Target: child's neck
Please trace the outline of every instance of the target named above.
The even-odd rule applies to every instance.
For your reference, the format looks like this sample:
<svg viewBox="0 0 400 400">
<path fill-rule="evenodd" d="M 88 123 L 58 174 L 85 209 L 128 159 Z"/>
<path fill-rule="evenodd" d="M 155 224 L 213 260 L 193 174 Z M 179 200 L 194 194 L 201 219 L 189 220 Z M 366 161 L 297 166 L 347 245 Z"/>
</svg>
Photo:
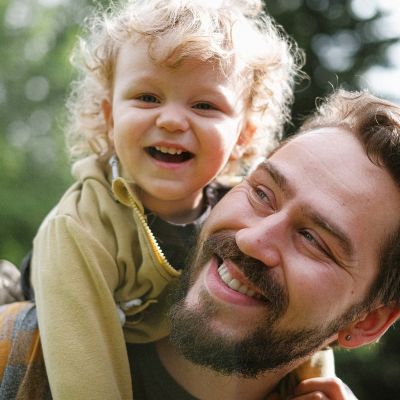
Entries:
<svg viewBox="0 0 400 400">
<path fill-rule="evenodd" d="M 178 201 L 174 200 L 169 201 L 165 200 L 155 199 L 154 197 L 146 195 L 146 193 L 140 192 L 140 199 L 145 207 L 164 220 L 176 224 L 184 224 L 193 222 L 200 216 L 204 209 L 204 197 L 202 191 L 194 198 L 187 198 Z"/>
</svg>

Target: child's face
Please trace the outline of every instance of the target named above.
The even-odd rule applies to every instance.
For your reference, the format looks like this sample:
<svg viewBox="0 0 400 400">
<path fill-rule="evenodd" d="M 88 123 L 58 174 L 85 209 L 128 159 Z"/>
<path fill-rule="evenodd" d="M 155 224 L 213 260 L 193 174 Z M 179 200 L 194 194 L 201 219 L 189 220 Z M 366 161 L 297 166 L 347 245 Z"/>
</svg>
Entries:
<svg viewBox="0 0 400 400">
<path fill-rule="evenodd" d="M 202 196 L 202 190 L 224 167 L 245 126 L 243 88 L 235 77 L 225 78 L 213 64 L 194 60 L 186 61 L 176 68 L 157 65 L 149 58 L 146 43 L 142 41 L 135 44 L 126 43 L 121 49 L 116 60 L 111 104 L 104 102 L 103 107 L 108 126 L 109 136 L 122 165 L 125 176 L 135 182 L 141 188 L 140 195 L 145 206 L 162 215 L 171 210 L 171 214 L 182 212 L 189 212 L 199 206 Z M 162 211 L 163 206 L 168 205 L 167 209 Z"/>
</svg>

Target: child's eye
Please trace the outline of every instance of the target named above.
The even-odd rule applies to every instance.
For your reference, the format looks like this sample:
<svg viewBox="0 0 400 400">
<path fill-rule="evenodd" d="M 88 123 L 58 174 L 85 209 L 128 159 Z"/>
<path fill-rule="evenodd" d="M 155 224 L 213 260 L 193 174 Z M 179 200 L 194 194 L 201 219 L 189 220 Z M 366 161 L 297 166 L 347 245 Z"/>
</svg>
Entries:
<svg viewBox="0 0 400 400">
<path fill-rule="evenodd" d="M 160 102 L 158 98 L 156 96 L 149 94 L 143 94 L 139 96 L 138 95 L 137 100 L 139 100 L 148 103 L 158 103 Z"/>
<path fill-rule="evenodd" d="M 202 110 L 216 110 L 216 107 L 209 103 L 205 102 L 199 102 L 201 103 L 197 103 L 192 107 L 194 108 Z"/>
</svg>

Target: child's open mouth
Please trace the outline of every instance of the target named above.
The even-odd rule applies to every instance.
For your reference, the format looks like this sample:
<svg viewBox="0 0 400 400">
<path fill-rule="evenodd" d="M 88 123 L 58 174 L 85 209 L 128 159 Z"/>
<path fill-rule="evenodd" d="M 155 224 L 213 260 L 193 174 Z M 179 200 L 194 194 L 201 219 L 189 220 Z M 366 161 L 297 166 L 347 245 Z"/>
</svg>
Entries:
<svg viewBox="0 0 400 400">
<path fill-rule="evenodd" d="M 159 161 L 170 163 L 182 163 L 189 160 L 195 156 L 192 153 L 175 148 L 170 147 L 158 146 L 148 147 L 144 150 L 153 158 Z"/>
</svg>

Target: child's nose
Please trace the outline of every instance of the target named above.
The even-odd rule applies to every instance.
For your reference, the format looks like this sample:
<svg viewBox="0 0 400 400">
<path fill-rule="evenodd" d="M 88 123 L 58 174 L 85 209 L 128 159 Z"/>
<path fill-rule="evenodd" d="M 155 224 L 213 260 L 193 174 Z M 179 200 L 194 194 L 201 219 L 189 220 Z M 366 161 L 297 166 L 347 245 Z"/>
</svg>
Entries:
<svg viewBox="0 0 400 400">
<path fill-rule="evenodd" d="M 187 131 L 189 128 L 189 123 L 184 109 L 178 105 L 172 104 L 170 105 L 166 105 L 160 109 L 160 112 L 156 120 L 156 126 L 161 129 L 165 130 L 172 133 L 181 133 Z"/>
<path fill-rule="evenodd" d="M 250 226 L 243 228 L 236 232 L 236 243 L 242 252 L 251 257 L 259 260 L 267 266 L 272 268 L 280 266 L 282 263 L 282 255 L 284 244 L 288 239 L 285 235 L 286 230 L 284 220 L 285 219 L 277 214 L 273 214 L 265 218 Z"/>
</svg>

